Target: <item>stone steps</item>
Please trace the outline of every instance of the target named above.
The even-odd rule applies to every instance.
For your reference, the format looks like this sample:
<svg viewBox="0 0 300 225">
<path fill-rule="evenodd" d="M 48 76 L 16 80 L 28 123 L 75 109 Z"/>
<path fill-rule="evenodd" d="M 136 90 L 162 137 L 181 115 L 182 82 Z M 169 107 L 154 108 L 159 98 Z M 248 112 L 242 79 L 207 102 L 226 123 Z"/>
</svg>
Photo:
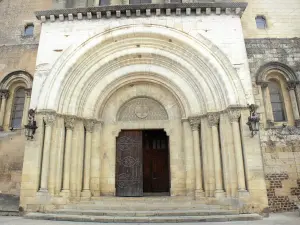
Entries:
<svg viewBox="0 0 300 225">
<path fill-rule="evenodd" d="M 115 217 L 119 216 L 126 217 L 143 217 L 166 216 L 198 216 L 221 215 L 238 215 L 238 212 L 234 210 L 206 210 L 192 209 L 186 210 L 188 209 L 166 210 L 152 210 L 154 211 L 148 210 L 143 211 L 141 210 L 137 211 L 133 210 L 83 210 L 62 209 L 54 211 L 56 214 L 77 215 L 101 216 L 111 216 Z"/>
<path fill-rule="evenodd" d="M 260 215 L 256 214 L 249 214 L 227 215 L 220 215 L 198 216 L 148 216 L 102 216 L 80 215 L 61 214 L 53 213 L 29 213 L 25 215 L 25 218 L 30 219 L 50 220 L 82 222 L 100 222 L 123 223 L 164 223 L 168 222 L 172 223 L 187 222 L 217 222 L 236 221 L 240 221 L 259 220 L 263 218 Z"/>
</svg>

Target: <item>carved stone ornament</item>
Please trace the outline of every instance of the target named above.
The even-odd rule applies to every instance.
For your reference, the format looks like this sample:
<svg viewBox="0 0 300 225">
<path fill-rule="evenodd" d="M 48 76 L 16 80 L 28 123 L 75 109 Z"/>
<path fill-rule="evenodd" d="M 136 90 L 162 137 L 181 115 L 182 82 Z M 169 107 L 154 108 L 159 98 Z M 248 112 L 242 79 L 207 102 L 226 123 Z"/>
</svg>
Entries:
<svg viewBox="0 0 300 225">
<path fill-rule="evenodd" d="M 31 97 L 31 93 L 32 89 L 28 88 L 30 89 L 25 89 L 25 93 L 27 98 L 30 98 Z"/>
<path fill-rule="evenodd" d="M 66 129 L 71 130 L 75 129 L 74 128 L 76 117 L 74 116 L 66 116 L 64 117 L 65 125 Z"/>
<path fill-rule="evenodd" d="M 86 131 L 91 133 L 92 131 L 93 133 L 93 129 L 96 121 L 92 119 L 86 119 L 88 120 L 84 120 L 84 124 Z"/>
<path fill-rule="evenodd" d="M 8 99 L 9 95 L 9 90 L 0 90 L 0 93 L 1 99 Z"/>
<path fill-rule="evenodd" d="M 290 90 L 288 91 L 295 90 L 296 86 L 296 82 L 288 82 L 287 85 L 287 89 Z"/>
<path fill-rule="evenodd" d="M 208 116 L 208 122 L 209 126 L 216 126 L 218 125 L 220 116 L 219 113 L 209 113 Z"/>
<path fill-rule="evenodd" d="M 190 117 L 189 120 L 192 130 L 195 131 L 193 130 L 198 130 L 201 122 L 201 118 L 199 117 Z"/>
<path fill-rule="evenodd" d="M 129 101 L 122 106 L 119 111 L 118 116 L 118 120 L 121 121 L 127 121 L 146 120 L 167 120 L 168 116 L 166 111 L 164 107 L 158 102 L 150 98 L 142 97 L 138 98 L 136 98 Z"/>
<path fill-rule="evenodd" d="M 228 115 L 231 123 L 234 122 L 238 122 L 239 119 L 241 115 L 241 111 L 238 109 L 229 109 L 228 111 Z"/>
<path fill-rule="evenodd" d="M 46 124 L 46 126 L 52 126 L 54 124 L 56 117 L 56 113 L 54 112 L 46 112 L 44 116 L 44 120 Z"/>
<path fill-rule="evenodd" d="M 260 81 L 262 82 L 257 82 L 257 84 L 261 86 L 263 88 L 267 88 L 269 83 L 270 82 L 264 81 Z"/>
</svg>

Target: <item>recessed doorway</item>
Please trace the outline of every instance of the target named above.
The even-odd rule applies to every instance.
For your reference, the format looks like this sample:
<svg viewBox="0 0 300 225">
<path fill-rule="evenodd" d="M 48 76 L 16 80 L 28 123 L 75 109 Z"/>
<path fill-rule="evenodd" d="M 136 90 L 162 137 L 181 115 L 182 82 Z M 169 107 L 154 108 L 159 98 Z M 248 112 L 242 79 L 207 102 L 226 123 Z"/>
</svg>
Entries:
<svg viewBox="0 0 300 225">
<path fill-rule="evenodd" d="M 169 139 L 164 130 L 122 130 L 117 138 L 116 167 L 116 196 L 132 196 L 169 195 L 170 191 L 170 177 L 169 154 Z"/>
</svg>

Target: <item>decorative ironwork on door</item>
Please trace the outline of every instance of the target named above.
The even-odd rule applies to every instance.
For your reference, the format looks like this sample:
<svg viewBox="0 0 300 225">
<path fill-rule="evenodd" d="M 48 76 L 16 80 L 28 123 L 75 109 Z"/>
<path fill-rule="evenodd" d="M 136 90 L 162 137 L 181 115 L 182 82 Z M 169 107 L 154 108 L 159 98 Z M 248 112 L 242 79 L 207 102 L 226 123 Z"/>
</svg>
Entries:
<svg viewBox="0 0 300 225">
<path fill-rule="evenodd" d="M 116 160 L 117 158 L 116 167 L 116 196 L 143 196 L 143 174 L 142 151 L 142 131 L 133 131 L 129 130 L 127 131 L 122 131 L 117 139 L 117 147 Z"/>
</svg>

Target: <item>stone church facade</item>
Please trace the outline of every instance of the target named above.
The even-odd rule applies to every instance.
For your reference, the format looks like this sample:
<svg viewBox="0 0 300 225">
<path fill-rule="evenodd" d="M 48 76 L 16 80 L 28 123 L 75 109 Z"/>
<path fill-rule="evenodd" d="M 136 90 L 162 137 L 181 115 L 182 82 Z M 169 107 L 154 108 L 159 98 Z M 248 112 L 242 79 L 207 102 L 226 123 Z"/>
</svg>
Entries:
<svg viewBox="0 0 300 225">
<path fill-rule="evenodd" d="M 203 1 L 176 3 L 155 2 L 140 5 L 114 1 L 108 6 L 98 1 L 53 1 L 52 8 L 34 12 L 37 20 L 33 23 L 41 26 L 34 69 L 30 72 L 21 68 L 10 73 L 15 64 L 4 63 L 2 72 L 0 122 L 6 135 L 14 124 L 19 124 L 17 131 L 22 133 L 22 127 L 28 123 L 27 110 L 35 109 L 35 120 L 38 127 L 32 139 L 24 141 L 25 145 L 20 193 L 20 206 L 26 211 L 45 211 L 62 207 L 73 202 L 101 200 L 104 196 L 123 196 L 138 197 L 158 194 L 209 204 L 217 204 L 229 208 L 238 208 L 241 213 L 262 212 L 269 207 L 271 211 L 294 210 L 300 194 L 299 122 L 300 94 L 299 74 L 300 70 L 299 27 L 286 28 L 286 35 L 283 40 L 279 34 L 284 27 L 276 27 L 272 13 L 263 15 L 267 6 L 253 1 Z M 259 132 L 253 134 L 247 125 L 250 104 L 257 105 L 260 117 Z M 294 8 L 300 8 L 300 3 L 290 0 Z M 7 147 L 1 147 L 1 152 L 7 151 Z M 259 26 L 265 22 L 263 29 Z"/>
</svg>

